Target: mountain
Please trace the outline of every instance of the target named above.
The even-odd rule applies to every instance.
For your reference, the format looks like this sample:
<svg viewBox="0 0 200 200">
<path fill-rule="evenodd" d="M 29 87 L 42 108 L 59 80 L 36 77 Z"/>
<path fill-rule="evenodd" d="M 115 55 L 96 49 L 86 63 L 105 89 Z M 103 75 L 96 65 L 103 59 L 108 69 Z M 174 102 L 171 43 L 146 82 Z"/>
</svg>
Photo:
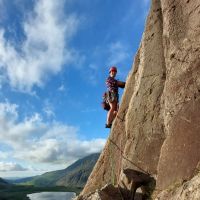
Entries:
<svg viewBox="0 0 200 200">
<path fill-rule="evenodd" d="M 60 186 L 79 187 L 83 187 L 85 184 L 100 154 L 96 153 L 80 159 L 65 169 L 45 173 L 34 177 L 30 177 L 26 179 L 22 179 L 14 182 L 16 183 L 24 185 L 32 185 L 41 187 L 46 186 Z"/>
<path fill-rule="evenodd" d="M 88 178 L 98 159 L 100 155 L 99 153 L 96 153 L 79 160 L 64 170 L 64 176 L 61 177 L 56 183 L 56 185 L 63 186 L 79 187 L 83 187 L 87 181 Z"/>
<path fill-rule="evenodd" d="M 30 177 L 20 178 L 18 177 L 14 178 L 16 177 L 10 178 L 6 178 L 6 180 L 8 183 L 17 184 L 26 182 L 30 181 L 35 177 L 33 176 L 34 177 Z"/>
<path fill-rule="evenodd" d="M 3 189 L 11 186 L 11 184 L 10 184 L 5 180 L 1 178 L 0 179 L 0 189 Z"/>
<path fill-rule="evenodd" d="M 152 0 L 151 7 L 146 21 L 146 25 L 139 48 L 135 56 L 134 63 L 130 72 L 127 78 L 126 85 L 122 98 L 117 116 L 114 122 L 107 142 L 101 155 L 88 180 L 80 196 L 80 199 L 106 199 L 112 200 L 120 199 L 122 195 L 124 199 L 133 199 L 134 193 L 140 186 L 144 190 L 142 196 L 148 196 L 148 199 L 171 200 L 177 199 L 182 200 L 190 199 L 195 200 L 200 199 L 200 177 L 200 19 L 200 1 L 185 0 L 181 1 L 177 0 Z M 115 194 L 120 190 L 121 193 L 117 198 Z M 110 183 L 114 184 L 109 186 Z"/>
<path fill-rule="evenodd" d="M 8 185 L 8 181 L 7 183 L 4 179 L 0 178 L 0 185 Z"/>
</svg>

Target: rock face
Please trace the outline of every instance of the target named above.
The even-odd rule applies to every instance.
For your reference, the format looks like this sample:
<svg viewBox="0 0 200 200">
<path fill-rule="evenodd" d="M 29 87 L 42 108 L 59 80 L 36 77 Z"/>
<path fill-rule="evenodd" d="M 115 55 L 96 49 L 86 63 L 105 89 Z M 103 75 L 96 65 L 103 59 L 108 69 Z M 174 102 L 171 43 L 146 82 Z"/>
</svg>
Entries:
<svg viewBox="0 0 200 200">
<path fill-rule="evenodd" d="M 200 189 L 199 191 L 200 185 L 200 175 L 197 175 L 189 181 L 188 181 L 181 185 L 177 185 L 177 187 L 172 188 L 172 190 L 169 189 L 162 192 L 157 196 L 156 200 L 166 199 L 169 200 L 196 200 L 200 199 Z"/>
<path fill-rule="evenodd" d="M 134 185 L 137 181 L 135 176 L 124 175 L 124 169 L 140 172 L 148 176 L 155 181 L 155 185 L 148 188 L 151 198 L 156 199 L 176 199 L 180 191 L 183 198 L 178 199 L 200 199 L 200 193 L 196 192 L 191 198 L 186 198 L 187 195 L 192 195 L 193 191 L 197 191 L 197 185 L 199 188 L 200 175 L 198 174 L 200 166 L 200 19 L 200 1 L 184 0 L 152 0 L 151 10 L 147 19 L 146 26 L 139 49 L 135 57 L 135 61 L 127 79 L 127 84 L 122 99 L 119 111 L 104 149 L 84 189 L 81 194 L 83 199 L 91 199 L 87 195 L 91 193 L 95 194 L 95 191 L 110 183 L 130 192 L 137 189 Z M 99 195 L 96 199 L 101 199 Z"/>
</svg>

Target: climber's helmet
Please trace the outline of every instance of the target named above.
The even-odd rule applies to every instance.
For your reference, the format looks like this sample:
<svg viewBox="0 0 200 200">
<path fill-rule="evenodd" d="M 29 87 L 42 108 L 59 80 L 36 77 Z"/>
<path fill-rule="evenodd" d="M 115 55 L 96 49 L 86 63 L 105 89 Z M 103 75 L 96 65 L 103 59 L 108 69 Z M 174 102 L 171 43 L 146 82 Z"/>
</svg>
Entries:
<svg viewBox="0 0 200 200">
<path fill-rule="evenodd" d="M 112 66 L 109 71 L 110 74 L 112 71 L 113 71 L 117 73 L 117 68 L 114 66 Z"/>
</svg>

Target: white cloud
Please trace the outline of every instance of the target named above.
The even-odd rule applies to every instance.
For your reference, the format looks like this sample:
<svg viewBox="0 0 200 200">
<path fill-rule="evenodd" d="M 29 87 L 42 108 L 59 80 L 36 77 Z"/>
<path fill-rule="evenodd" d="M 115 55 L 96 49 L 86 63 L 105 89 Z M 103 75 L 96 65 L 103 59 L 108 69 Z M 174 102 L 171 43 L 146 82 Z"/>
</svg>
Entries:
<svg viewBox="0 0 200 200">
<path fill-rule="evenodd" d="M 18 113 L 17 108 L 19 107 L 15 104 L 11 104 L 8 102 L 4 103 L 0 103 L 0 133 L 1 131 L 0 138 L 1 142 L 4 142 L 10 145 L 14 148 L 22 148 L 23 145 L 27 145 L 27 140 L 30 135 L 35 133 L 40 134 L 46 129 L 46 125 L 42 122 L 40 115 L 36 113 L 32 116 L 28 118 L 25 118 L 23 122 L 18 122 Z"/>
<path fill-rule="evenodd" d="M 12 154 L 13 158 L 30 162 L 39 163 L 64 164 L 68 164 L 77 159 L 93 153 L 101 151 L 105 143 L 105 139 L 81 140 L 77 136 L 79 129 L 75 127 L 56 122 L 48 123 L 44 123 L 42 117 L 37 113 L 30 117 L 23 120 L 24 121 L 19 122 L 16 116 L 18 116 L 17 110 L 17 106 L 7 102 L 5 103 L 0 103 L 0 108 L 2 107 L 0 114 L 2 114 L 1 118 L 3 123 L 0 123 L 0 138 L 1 142 L 6 144 L 10 146 L 13 150 Z M 5 114 L 9 111 L 10 115 Z"/>
<path fill-rule="evenodd" d="M 16 157 L 20 158 L 21 159 L 23 158 L 27 160 L 32 161 L 39 163 L 66 163 L 64 164 L 70 163 L 75 160 L 79 158 L 83 157 L 92 153 L 99 152 L 101 151 L 105 143 L 105 139 L 96 139 L 88 141 L 82 141 L 78 139 L 76 134 L 78 130 L 77 128 L 64 125 L 60 124 L 52 124 L 52 127 L 48 130 L 47 130 L 45 134 L 36 141 L 32 143 L 28 153 L 21 150 L 21 154 L 17 153 Z"/>
<path fill-rule="evenodd" d="M 68 47 L 68 43 L 76 32 L 79 24 L 79 19 L 74 15 L 69 15 L 65 17 L 62 11 L 64 6 L 64 0 L 60 0 L 56 1 L 52 0 L 38 0 L 36 4 L 33 12 L 29 14 L 23 25 L 24 31 L 26 38 L 21 47 L 21 52 L 17 51 L 11 42 L 5 39 L 4 30 L 0 28 L 0 70 L 4 69 L 4 75 L 7 79 L 13 88 L 30 92 L 34 85 L 41 86 L 43 85 L 49 74 L 57 74 L 61 69 L 63 64 L 69 63 L 75 60 L 78 60 L 78 53 Z"/>
<path fill-rule="evenodd" d="M 57 89 L 62 92 L 63 91 L 65 91 L 65 86 L 62 84 L 63 85 L 59 85 L 61 86 Z"/>
<path fill-rule="evenodd" d="M 129 55 L 127 47 L 120 42 L 115 42 L 117 43 L 113 43 L 109 46 L 109 50 L 108 65 L 117 65 L 122 62 L 130 56 L 130 53 Z"/>
<path fill-rule="evenodd" d="M 16 163 L 10 162 L 0 162 L 0 172 L 13 171 L 26 171 L 27 169 Z"/>
<path fill-rule="evenodd" d="M 0 160 L 8 158 L 8 156 L 10 156 L 9 152 L 1 151 L 0 152 Z"/>
<path fill-rule="evenodd" d="M 55 113 L 53 111 L 50 107 L 46 107 L 42 110 L 44 111 L 48 118 L 55 117 Z"/>
<path fill-rule="evenodd" d="M 54 118 L 55 117 L 54 108 L 53 106 L 48 99 L 46 100 L 45 101 L 43 111 L 46 115 L 48 118 Z"/>
<path fill-rule="evenodd" d="M 18 106 L 15 104 L 11 104 L 8 102 L 4 102 L 6 103 L 0 103 L 0 121 L 3 126 L 3 124 L 5 125 L 4 123 L 5 119 L 9 118 L 9 122 L 10 120 L 11 122 L 16 120 L 17 117 L 18 119 L 18 115 L 17 110 Z"/>
</svg>

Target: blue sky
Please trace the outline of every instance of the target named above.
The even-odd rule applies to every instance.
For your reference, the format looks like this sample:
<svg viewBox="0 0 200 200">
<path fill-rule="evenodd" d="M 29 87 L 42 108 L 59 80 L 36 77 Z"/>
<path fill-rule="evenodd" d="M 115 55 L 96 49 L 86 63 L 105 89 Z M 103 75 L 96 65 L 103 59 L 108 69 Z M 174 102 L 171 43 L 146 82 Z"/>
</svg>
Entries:
<svg viewBox="0 0 200 200">
<path fill-rule="evenodd" d="M 150 0 L 117 0 L 56 0 L 0 0 L 0 104 L 0 177 L 27 176 L 38 174 L 53 170 L 63 169 L 76 160 L 91 153 L 98 152 L 102 149 L 109 134 L 109 130 L 105 128 L 106 113 L 100 106 L 102 93 L 106 90 L 105 83 L 109 67 L 113 65 L 118 67 L 117 79 L 125 81 L 130 70 L 143 33 L 145 21 L 149 8 Z"/>
</svg>

